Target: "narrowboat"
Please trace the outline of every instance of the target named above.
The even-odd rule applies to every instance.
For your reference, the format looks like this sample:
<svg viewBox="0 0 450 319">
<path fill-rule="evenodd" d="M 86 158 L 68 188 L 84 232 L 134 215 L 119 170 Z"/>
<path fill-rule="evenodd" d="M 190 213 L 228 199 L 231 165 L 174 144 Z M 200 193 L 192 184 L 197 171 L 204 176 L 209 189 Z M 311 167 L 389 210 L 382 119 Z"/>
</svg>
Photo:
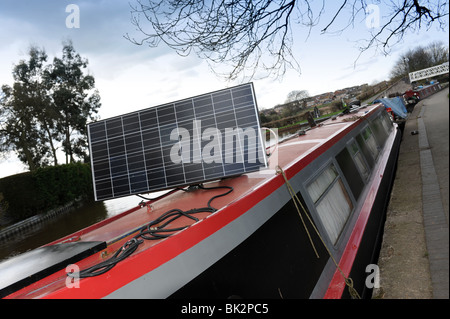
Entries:
<svg viewBox="0 0 450 319">
<path fill-rule="evenodd" d="M 406 102 L 407 104 L 411 104 L 415 105 L 417 103 L 421 100 L 433 94 L 442 89 L 442 88 L 439 82 L 434 82 L 430 84 L 423 86 L 419 86 L 413 89 L 407 91 L 403 94 L 403 98 Z"/>
<path fill-rule="evenodd" d="M 182 298 L 305 299 L 370 297 L 372 285 L 368 284 L 368 266 L 376 264 L 382 236 L 386 211 L 396 167 L 401 133 L 381 103 L 360 107 L 322 122 L 270 148 L 267 167 L 258 171 L 168 191 L 162 196 L 144 201 L 132 209 L 88 227 L 37 249 L 7 260 L 0 264 L 0 296 L 8 299 L 23 298 Z"/>
</svg>

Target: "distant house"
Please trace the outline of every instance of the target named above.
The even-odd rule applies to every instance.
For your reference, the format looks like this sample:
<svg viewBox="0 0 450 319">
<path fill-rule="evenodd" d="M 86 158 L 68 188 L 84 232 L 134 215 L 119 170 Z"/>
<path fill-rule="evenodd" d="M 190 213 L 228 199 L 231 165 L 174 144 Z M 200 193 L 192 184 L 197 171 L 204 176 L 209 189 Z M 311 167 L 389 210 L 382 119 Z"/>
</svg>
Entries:
<svg viewBox="0 0 450 319">
<path fill-rule="evenodd" d="M 364 84 L 355 86 L 341 89 L 332 92 L 328 92 L 316 95 L 302 100 L 289 102 L 284 104 L 279 104 L 274 107 L 270 109 L 264 110 L 266 115 L 272 112 L 276 112 L 277 114 L 281 114 L 285 108 L 297 109 L 298 110 L 312 107 L 330 103 L 334 100 L 347 99 L 353 98 L 362 92 L 362 90 L 368 86 L 368 84 Z"/>
<path fill-rule="evenodd" d="M 310 100 L 312 101 L 308 101 L 306 104 L 306 106 L 307 108 L 312 107 L 315 105 L 316 105 L 316 101 L 314 100 Z"/>
<path fill-rule="evenodd" d="M 347 93 L 345 89 L 339 89 L 341 90 L 336 90 L 334 93 L 334 99 L 339 99 L 344 97 Z"/>
</svg>

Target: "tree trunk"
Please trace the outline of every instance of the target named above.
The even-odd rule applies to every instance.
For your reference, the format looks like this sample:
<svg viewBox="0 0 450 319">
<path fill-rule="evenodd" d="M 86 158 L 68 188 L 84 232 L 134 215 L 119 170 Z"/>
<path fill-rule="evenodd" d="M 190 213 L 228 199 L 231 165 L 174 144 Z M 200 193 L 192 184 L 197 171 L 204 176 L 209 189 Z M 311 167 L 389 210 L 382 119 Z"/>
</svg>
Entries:
<svg viewBox="0 0 450 319">
<path fill-rule="evenodd" d="M 66 134 L 65 150 L 66 154 L 66 164 L 69 164 L 69 159 L 71 164 L 73 162 L 72 147 L 70 140 L 70 128 L 68 124 L 67 125 L 66 130 L 65 134 Z"/>
<path fill-rule="evenodd" d="M 25 140 L 26 133 L 23 131 L 22 130 L 20 137 L 20 143 L 26 158 L 28 166 L 30 171 L 35 171 L 37 167 L 36 166 L 33 160 L 33 156 L 31 152 L 28 147 L 28 143 Z"/>
<path fill-rule="evenodd" d="M 54 164 L 55 166 L 58 165 L 57 159 L 56 150 L 54 146 L 53 141 L 50 130 L 48 127 L 47 122 L 44 120 L 43 122 L 45 130 L 46 130 L 48 136 L 49 142 L 53 156 L 54 160 Z"/>
</svg>

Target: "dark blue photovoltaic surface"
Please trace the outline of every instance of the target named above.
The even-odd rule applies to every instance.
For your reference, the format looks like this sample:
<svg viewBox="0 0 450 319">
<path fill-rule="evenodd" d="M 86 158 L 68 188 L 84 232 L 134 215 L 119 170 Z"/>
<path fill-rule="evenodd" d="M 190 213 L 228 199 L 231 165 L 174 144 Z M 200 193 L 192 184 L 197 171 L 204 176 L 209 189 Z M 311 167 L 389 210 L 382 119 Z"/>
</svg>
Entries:
<svg viewBox="0 0 450 319">
<path fill-rule="evenodd" d="M 104 200 L 134 194 L 145 193 L 237 175 L 258 170 L 266 165 L 259 123 L 258 112 L 252 83 L 214 92 L 116 117 L 88 124 L 88 128 L 91 163 L 96 200 Z"/>
</svg>

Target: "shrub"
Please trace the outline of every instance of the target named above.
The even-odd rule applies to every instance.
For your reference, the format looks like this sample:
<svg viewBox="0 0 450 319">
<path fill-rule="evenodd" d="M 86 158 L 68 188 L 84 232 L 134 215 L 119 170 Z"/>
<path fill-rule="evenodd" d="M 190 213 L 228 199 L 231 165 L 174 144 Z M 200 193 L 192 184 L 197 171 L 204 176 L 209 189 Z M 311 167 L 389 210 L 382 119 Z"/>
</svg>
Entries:
<svg viewBox="0 0 450 319">
<path fill-rule="evenodd" d="M 71 201 L 81 196 L 89 199 L 93 198 L 91 174 L 90 168 L 88 164 L 78 163 L 69 164 L 40 168 L 33 172 L 28 172 L 10 176 L 0 179 L 1 206 L 6 210 L 6 214 L 16 221 L 41 213 L 66 204 Z"/>
</svg>

